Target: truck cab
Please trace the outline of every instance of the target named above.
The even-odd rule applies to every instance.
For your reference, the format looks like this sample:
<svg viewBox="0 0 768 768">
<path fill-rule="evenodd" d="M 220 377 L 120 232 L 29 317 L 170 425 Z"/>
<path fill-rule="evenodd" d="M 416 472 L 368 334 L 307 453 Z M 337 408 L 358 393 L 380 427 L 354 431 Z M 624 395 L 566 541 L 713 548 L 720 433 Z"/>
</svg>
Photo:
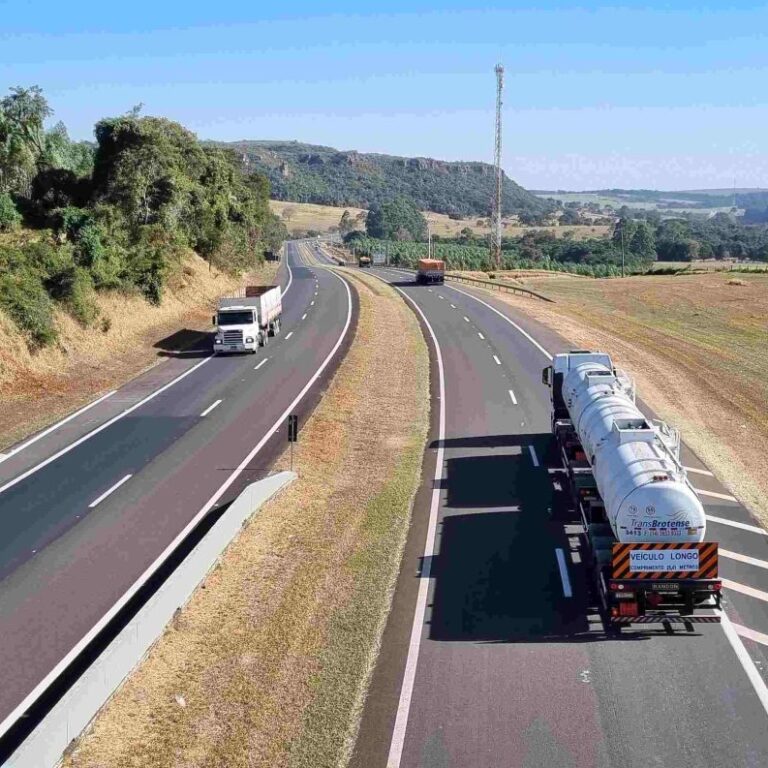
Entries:
<svg viewBox="0 0 768 768">
<path fill-rule="evenodd" d="M 214 354 L 227 353 L 246 352 L 255 353 L 260 345 L 264 344 L 263 333 L 259 326 L 258 313 L 256 308 L 245 306 L 230 306 L 225 308 L 221 306 L 213 319 L 217 329 L 214 341 Z"/>
</svg>

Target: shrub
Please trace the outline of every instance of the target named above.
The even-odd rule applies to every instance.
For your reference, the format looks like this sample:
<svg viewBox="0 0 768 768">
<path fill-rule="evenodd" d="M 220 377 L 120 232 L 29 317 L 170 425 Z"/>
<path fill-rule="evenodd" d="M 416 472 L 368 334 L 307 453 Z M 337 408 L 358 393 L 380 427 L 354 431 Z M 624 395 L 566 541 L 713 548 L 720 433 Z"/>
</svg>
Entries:
<svg viewBox="0 0 768 768">
<path fill-rule="evenodd" d="M 6 191 L 0 194 L 0 231 L 12 231 L 16 229 L 20 226 L 22 219 L 21 215 L 17 209 L 12 198 Z"/>
<path fill-rule="evenodd" d="M 19 328 L 27 334 L 31 348 L 39 348 L 52 343 L 58 338 L 53 321 L 53 305 L 39 277 L 29 270 L 17 269 L 13 273 L 4 271 L 0 274 L 0 305 L 9 315 Z"/>
</svg>

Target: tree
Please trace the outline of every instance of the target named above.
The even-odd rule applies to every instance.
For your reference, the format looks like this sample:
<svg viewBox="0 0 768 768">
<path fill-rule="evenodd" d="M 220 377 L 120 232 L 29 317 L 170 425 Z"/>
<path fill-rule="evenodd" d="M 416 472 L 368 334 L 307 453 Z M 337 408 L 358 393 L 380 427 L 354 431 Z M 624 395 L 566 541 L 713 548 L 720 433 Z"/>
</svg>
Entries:
<svg viewBox="0 0 768 768">
<path fill-rule="evenodd" d="M 638 222 L 632 219 L 625 217 L 621 217 L 616 223 L 613 233 L 612 241 L 615 248 L 619 250 L 623 247 L 626 251 L 631 249 L 631 244 L 638 227 Z"/>
<path fill-rule="evenodd" d="M 380 239 L 397 240 L 411 240 L 422 241 L 426 238 L 427 226 L 425 218 L 413 202 L 406 198 L 397 198 L 377 206 L 373 206 L 369 211 L 366 221 L 366 232 L 371 237 Z"/>
<path fill-rule="evenodd" d="M 635 231 L 629 244 L 629 250 L 643 260 L 655 260 L 657 257 L 655 245 L 655 236 L 653 228 L 646 222 L 642 221 L 638 221 L 636 225 Z"/>
</svg>

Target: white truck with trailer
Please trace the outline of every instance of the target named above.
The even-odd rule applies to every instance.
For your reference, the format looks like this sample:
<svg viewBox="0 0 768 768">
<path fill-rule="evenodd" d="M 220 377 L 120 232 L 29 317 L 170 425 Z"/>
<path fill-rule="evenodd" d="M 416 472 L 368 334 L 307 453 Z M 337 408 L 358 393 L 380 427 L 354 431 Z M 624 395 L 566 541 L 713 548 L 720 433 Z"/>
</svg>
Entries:
<svg viewBox="0 0 768 768">
<path fill-rule="evenodd" d="M 551 391 L 552 416 L 551 427 L 567 478 L 567 489 L 582 527 L 597 591 L 609 624 L 615 628 L 636 623 L 684 624 L 690 631 L 692 623 L 718 623 L 722 584 L 718 578 L 718 544 L 705 541 L 706 515 L 680 461 L 680 434 L 660 421 L 646 419 L 635 403 L 634 385 L 627 376 L 615 368 L 609 354 L 579 350 L 555 355 L 551 366 L 544 369 L 542 379 Z"/>
<path fill-rule="evenodd" d="M 219 299 L 217 312 L 212 323 L 218 327 L 214 339 L 214 354 L 246 352 L 255 353 L 259 347 L 267 345 L 270 337 L 280 333 L 282 308 L 280 287 L 273 285 L 246 286 L 243 296 L 225 297 Z"/>
</svg>

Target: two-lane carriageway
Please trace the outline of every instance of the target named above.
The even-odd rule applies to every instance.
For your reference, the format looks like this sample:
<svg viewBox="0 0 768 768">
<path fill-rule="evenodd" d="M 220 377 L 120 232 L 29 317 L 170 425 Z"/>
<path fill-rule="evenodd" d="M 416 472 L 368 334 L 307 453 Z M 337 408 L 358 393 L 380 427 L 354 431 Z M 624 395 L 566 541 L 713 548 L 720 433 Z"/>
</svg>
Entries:
<svg viewBox="0 0 768 768">
<path fill-rule="evenodd" d="M 753 596 L 727 592 L 727 611 L 734 621 L 668 633 L 661 627 L 633 628 L 618 636 L 605 632 L 582 558 L 576 526 L 564 524 L 558 514 L 564 500 L 550 434 L 549 394 L 540 379 L 550 354 L 570 348 L 565 340 L 483 293 L 450 286 L 415 286 L 412 274 L 379 267 L 371 271 L 399 288 L 420 318 L 431 347 L 433 379 L 433 433 L 425 458 L 423 484 L 416 500 L 413 525 L 353 759 L 354 767 L 423 768 L 638 768 L 679 766 L 755 768 L 768 765 L 768 718 L 762 647 L 734 630 L 738 618 L 768 634 L 766 604 Z M 730 524 L 750 517 L 728 498 L 702 496 L 708 513 L 727 522 L 710 524 L 710 538 L 728 535 L 728 548 L 767 562 L 765 536 Z M 732 561 L 756 587 L 764 584 L 765 572 L 758 564 L 721 559 L 721 573 L 727 573 Z M 683 457 L 711 493 L 728 496 L 687 450 Z"/>
<path fill-rule="evenodd" d="M 288 243 L 280 280 L 284 288 L 282 332 L 254 355 L 212 356 L 211 341 L 155 368 L 76 416 L 17 447 L 0 465 L 0 735 L 7 731 L 41 693 L 146 582 L 181 541 L 206 515 L 231 501 L 247 483 L 263 478 L 286 443 L 282 428 L 289 412 L 305 418 L 347 348 L 356 322 L 356 298 L 345 280 L 323 268 L 307 264 L 303 254 L 310 246 Z"/>
</svg>

